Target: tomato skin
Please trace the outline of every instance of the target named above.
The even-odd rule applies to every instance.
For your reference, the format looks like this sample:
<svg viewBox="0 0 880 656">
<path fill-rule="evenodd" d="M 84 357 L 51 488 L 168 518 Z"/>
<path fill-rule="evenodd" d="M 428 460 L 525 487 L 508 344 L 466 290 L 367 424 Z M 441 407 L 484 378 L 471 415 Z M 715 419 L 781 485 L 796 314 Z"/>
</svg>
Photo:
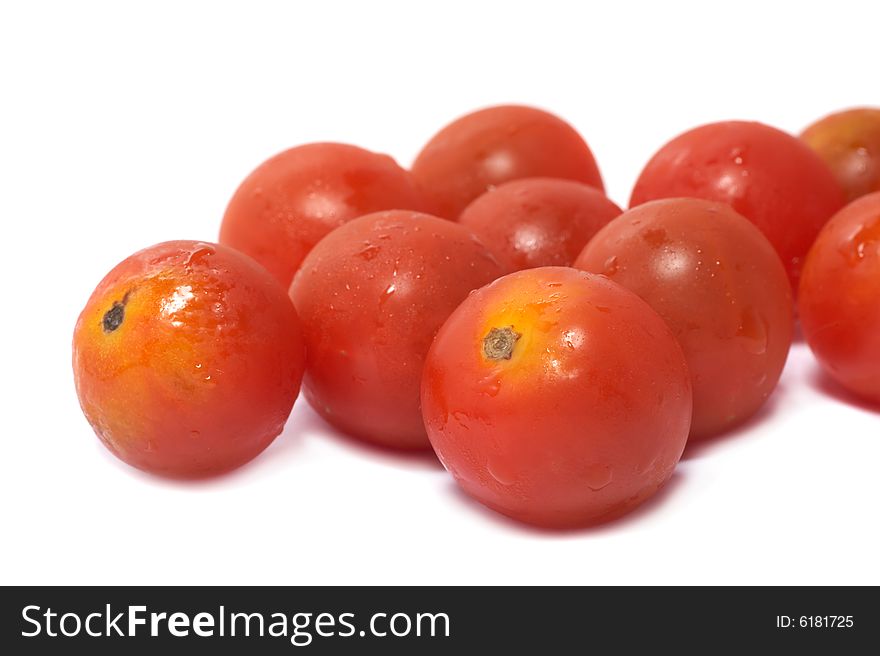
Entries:
<svg viewBox="0 0 880 656">
<path fill-rule="evenodd" d="M 757 226 L 775 247 L 789 274 L 793 289 L 797 289 L 797 283 L 805 255 L 822 226 L 844 203 L 843 193 L 828 167 L 808 146 L 794 136 L 758 122 L 729 121 L 704 125 L 684 133 L 663 146 L 646 165 L 634 187 L 630 203 L 631 207 L 660 198 L 693 197 L 727 203 Z"/>
<path fill-rule="evenodd" d="M 621 213 L 621 209 L 596 188 L 575 181 L 547 178 L 526 178 L 505 183 L 477 198 L 462 213 L 458 222 L 474 231 L 482 240 L 511 271 L 542 266 L 570 266 L 592 236 L 609 221 Z"/>
<path fill-rule="evenodd" d="M 73 342 L 73 366 L 77 393 L 84 413 L 100 439 L 116 456 L 132 466 L 155 474 L 185 478 L 206 476 L 230 470 L 257 456 L 280 433 L 298 394 L 304 366 L 304 349 L 298 317 L 284 290 L 264 268 L 250 258 L 228 247 L 203 242 L 171 241 L 139 251 L 116 266 L 95 289 L 76 324 Z"/>
<path fill-rule="evenodd" d="M 845 192 L 848 202 L 867 194 L 880 190 L 880 109 L 872 108 L 856 108 L 835 113 L 825 117 L 806 128 L 800 137 L 815 150 L 831 169 Z"/>
<path fill-rule="evenodd" d="M 880 403 L 880 191 L 858 198 L 835 215 L 822 230 L 807 258 L 799 292 L 799 312 L 805 339 L 825 371 L 847 389 L 875 403 Z"/>
<path fill-rule="evenodd" d="M 551 527 L 576 527 L 607 520 L 629 511 L 651 495 L 670 477 L 686 443 L 692 408 L 690 377 L 680 348 L 663 320 L 633 293 L 603 277 L 564 267 L 543 267 L 512 273 L 471 294 L 451 315 L 437 335 L 427 359 L 422 382 L 422 410 L 431 443 L 443 463 L 465 492 L 492 509 L 524 522 Z M 487 342 L 496 356 L 492 329 L 519 334 L 509 349 L 494 360 L 487 355 Z"/>
<path fill-rule="evenodd" d="M 302 320 L 308 356 L 303 390 L 308 401 L 327 421 L 347 433 L 381 445 L 399 448 L 429 448 L 419 409 L 419 391 L 423 361 L 437 329 L 468 293 L 505 273 L 497 261 L 469 230 L 452 222 L 416 212 L 390 211 L 363 216 L 337 229 L 318 244 L 306 258 L 289 291 Z"/>
<path fill-rule="evenodd" d="M 351 145 L 335 143 L 313 143 L 292 148 L 276 155 L 258 166 L 241 184 L 231 199 L 224 215 L 220 233 L 220 242 L 233 247 L 251 256 L 262 264 L 287 288 L 302 260 L 315 244 L 333 229 L 354 218 L 372 212 L 391 209 L 426 210 L 424 197 L 417 190 L 411 175 L 388 156 L 371 152 Z"/>
<path fill-rule="evenodd" d="M 698 439 L 722 432 L 752 416 L 766 401 L 780 378 L 793 336 L 793 298 L 785 270 L 771 244 L 753 224 L 724 204 L 697 199 L 666 199 L 642 204 L 624 213 L 598 232 L 577 259 L 574 267 L 605 275 L 639 295 L 667 322 L 683 349 L 693 379 L 694 407 L 690 439 Z"/>
<path fill-rule="evenodd" d="M 576 180 L 604 190 L 598 167 L 591 151 L 581 136 L 565 121 L 547 112 L 531 107 L 509 105 L 486 108 L 461 117 L 440 130 L 424 147 L 417 157 L 411 169 L 417 183 L 428 196 L 439 215 L 455 220 L 468 204 L 493 187 L 515 179 L 530 177 L 549 177 Z"/>
</svg>

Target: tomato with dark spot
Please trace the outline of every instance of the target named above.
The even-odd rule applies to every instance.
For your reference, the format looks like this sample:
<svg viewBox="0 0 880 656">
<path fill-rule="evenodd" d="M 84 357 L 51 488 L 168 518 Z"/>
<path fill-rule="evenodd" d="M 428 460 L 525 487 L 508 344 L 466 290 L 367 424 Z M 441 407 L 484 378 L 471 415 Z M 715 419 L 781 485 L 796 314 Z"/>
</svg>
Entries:
<svg viewBox="0 0 880 656">
<path fill-rule="evenodd" d="M 226 210 L 220 232 L 220 241 L 250 255 L 262 264 L 287 288 L 302 260 L 315 244 L 333 229 L 354 218 L 372 212 L 391 209 L 427 210 L 423 196 L 416 190 L 412 177 L 389 156 L 375 153 L 350 145 L 334 143 L 313 143 L 290 149 L 270 158 L 251 173 L 237 189 Z"/>
<path fill-rule="evenodd" d="M 155 474 L 185 478 L 206 476 L 230 470 L 254 458 L 279 435 L 297 397 L 304 367 L 304 347 L 298 317 L 288 297 L 269 272 L 249 257 L 227 247 L 203 242 L 170 241 L 142 250 L 117 265 L 96 288 L 76 324 L 73 343 L 73 364 L 77 393 L 84 413 L 100 439 L 116 456 L 133 466 Z"/>
<path fill-rule="evenodd" d="M 469 205 L 460 216 L 459 222 L 474 231 L 511 271 L 544 266 L 569 266 L 596 232 L 621 212 L 620 208 L 594 187 L 573 181 L 547 178 L 527 178 L 506 183 L 482 195 Z"/>
<path fill-rule="evenodd" d="M 872 108 L 859 108 L 839 112 L 826 117 L 809 126 L 800 137 L 818 153 L 831 169 L 844 190 L 849 201 L 872 192 L 880 191 L 880 109 Z"/>
<path fill-rule="evenodd" d="M 756 122 L 728 121 L 701 126 L 676 137 L 657 152 L 642 171 L 632 192 L 631 207 L 660 198 L 693 197 L 727 203 L 757 226 L 773 244 L 788 272 L 792 287 L 796 289 L 804 257 L 822 226 L 844 203 L 843 192 L 827 165 L 800 139 L 774 128 Z"/>
<path fill-rule="evenodd" d="M 880 192 L 875 192 L 852 202 L 832 218 L 819 235 L 807 258 L 799 294 L 800 317 L 806 341 L 827 373 L 847 389 L 875 403 L 880 403 Z"/>
<path fill-rule="evenodd" d="M 687 441 L 692 405 L 690 378 L 682 351 L 665 322 L 638 296 L 609 279 L 565 267 L 543 267 L 512 273 L 475 292 L 455 310 L 438 333 L 426 361 L 422 384 L 422 409 L 430 440 L 441 461 L 465 492 L 487 506 L 523 522 L 550 527 L 578 527 L 609 520 L 635 508 L 669 479 Z"/>
<path fill-rule="evenodd" d="M 649 202 L 627 211 L 598 232 L 577 259 L 574 267 L 601 274 L 630 289 L 651 305 L 669 325 L 683 349 L 692 376 L 694 399 L 691 439 L 718 434 L 754 415 L 778 384 L 789 350 L 793 331 L 793 298 L 785 270 L 772 245 L 754 225 L 724 204 L 696 199 L 669 199 Z"/>
<path fill-rule="evenodd" d="M 303 322 L 307 353 L 304 393 L 311 405 L 329 422 L 345 432 L 371 442 L 395 448 L 429 448 L 419 409 L 419 388 L 424 358 L 438 328 L 468 293 L 505 273 L 490 251 L 466 228 L 446 220 L 416 212 L 390 211 L 364 216 L 344 225 L 323 239 L 307 256 L 289 291 Z"/>
<path fill-rule="evenodd" d="M 486 108 L 461 117 L 442 129 L 425 145 L 412 166 L 412 171 L 417 183 L 425 192 L 440 215 L 455 220 L 469 203 L 493 187 L 515 179 L 530 177 L 549 177 L 577 180 L 603 190 L 602 180 L 592 152 L 581 136 L 567 123 L 553 114 L 531 107 L 510 105 Z"/>
</svg>

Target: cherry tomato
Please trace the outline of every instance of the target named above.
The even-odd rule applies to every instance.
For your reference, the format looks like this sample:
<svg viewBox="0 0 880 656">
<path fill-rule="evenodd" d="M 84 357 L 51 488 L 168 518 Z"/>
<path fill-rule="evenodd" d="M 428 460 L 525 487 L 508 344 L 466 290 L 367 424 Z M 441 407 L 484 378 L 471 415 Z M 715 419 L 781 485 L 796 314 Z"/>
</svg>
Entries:
<svg viewBox="0 0 880 656">
<path fill-rule="evenodd" d="M 654 493 L 671 475 L 687 441 L 692 405 L 690 378 L 682 351 L 664 321 L 638 296 L 606 278 L 563 267 L 543 267 L 512 273 L 470 295 L 442 326 L 428 356 L 422 381 L 422 409 L 430 440 L 441 461 L 465 491 L 483 504 L 521 521 L 545 526 L 574 527 L 610 519 L 630 510 Z"/>
<path fill-rule="evenodd" d="M 506 183 L 482 195 L 467 207 L 459 218 L 459 222 L 474 231 L 511 271 L 542 266 L 569 266 L 596 231 L 622 212 L 620 208 L 594 187 L 568 180 L 545 178 L 527 178 Z"/>
<path fill-rule="evenodd" d="M 842 111 L 826 117 L 808 127 L 801 136 L 806 143 L 815 150 L 831 169 L 844 190 L 849 201 L 871 192 L 880 191 L 880 109 L 864 108 Z"/>
<path fill-rule="evenodd" d="M 77 392 L 83 411 L 101 441 L 120 459 L 147 472 L 177 477 L 196 477 L 224 472 L 245 463 L 265 449 L 281 431 L 298 394 L 304 366 L 304 347 L 297 315 L 284 291 L 266 270 L 250 258 L 230 248 L 202 242 L 171 241 L 137 252 L 115 267 L 96 288 L 76 324 L 73 343 L 73 365 Z"/>
<path fill-rule="evenodd" d="M 308 356 L 303 392 L 311 404 L 328 422 L 348 433 L 382 445 L 401 448 L 428 448 L 428 443 L 419 409 L 419 387 L 424 358 L 437 329 L 469 292 L 501 276 L 504 271 L 489 251 L 464 227 L 443 219 L 409 211 L 389 211 L 364 216 L 344 225 L 323 239 L 306 258 L 289 291 L 303 321 Z"/>
<path fill-rule="evenodd" d="M 787 270 L 795 290 L 804 256 L 824 223 L 841 207 L 844 201 L 842 192 L 830 170 L 815 153 L 800 140 L 777 129 L 755 122 L 729 121 L 702 126 L 678 136 L 659 150 L 643 170 L 632 193 L 631 207 L 654 199 L 676 197 L 693 197 L 724 202 L 757 225 L 775 247 Z"/>
<path fill-rule="evenodd" d="M 333 143 L 313 143 L 289 149 L 265 161 L 243 181 L 228 204 L 220 232 L 220 241 L 252 256 L 269 270 L 286 289 L 302 260 L 315 244 L 333 229 L 351 219 L 375 211 L 393 209 L 426 210 L 423 197 L 415 188 L 411 175 L 389 157 L 349 145 Z"/>
<path fill-rule="evenodd" d="M 607 225 L 590 241 L 575 263 L 575 267 L 605 275 L 636 293 L 664 318 L 682 347 L 692 376 L 694 399 L 691 440 L 719 433 L 753 415 L 762 406 L 779 381 L 793 337 L 793 295 L 783 265 L 771 244 L 756 227 L 725 204 L 696 199 L 669 199 L 646 203 L 630 210 Z"/>
<path fill-rule="evenodd" d="M 493 187 L 514 179 L 529 177 L 550 177 L 577 180 L 603 189 L 601 177 L 592 152 L 579 134 L 568 124 L 554 115 L 534 108 L 521 106 L 497 106 L 474 112 L 458 119 L 445 127 L 432 138 L 419 154 L 411 168 L 416 181 L 429 197 L 438 213 L 446 218 L 455 219 L 469 203 Z"/>
<path fill-rule="evenodd" d="M 827 373 L 845 387 L 869 400 L 880 403 L 880 191 L 858 198 L 835 215 L 823 229 L 807 257 L 799 294 L 800 317 L 806 341 Z"/>
</svg>

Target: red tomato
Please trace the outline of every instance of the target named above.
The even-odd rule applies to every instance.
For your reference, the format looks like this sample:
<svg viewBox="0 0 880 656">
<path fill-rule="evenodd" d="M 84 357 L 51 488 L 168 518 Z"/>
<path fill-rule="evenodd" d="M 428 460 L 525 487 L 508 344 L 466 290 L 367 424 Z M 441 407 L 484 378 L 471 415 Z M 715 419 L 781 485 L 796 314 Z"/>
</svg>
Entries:
<svg viewBox="0 0 880 656">
<path fill-rule="evenodd" d="M 600 191 L 587 185 L 573 181 L 547 178 L 527 178 L 506 183 L 482 195 L 467 207 L 459 218 L 459 222 L 474 231 L 511 271 L 542 266 L 570 266 L 592 235 L 618 214 L 622 211 Z"/>
<path fill-rule="evenodd" d="M 827 116 L 806 129 L 801 136 L 804 141 L 817 152 L 832 170 L 850 201 L 866 194 L 880 190 L 880 109 L 863 108 L 847 110 Z"/>
<path fill-rule="evenodd" d="M 77 391 L 83 411 L 102 442 L 121 460 L 146 471 L 176 477 L 204 476 L 230 470 L 250 460 L 266 448 L 281 431 L 297 396 L 304 368 L 304 348 L 297 315 L 284 291 L 266 270 L 250 258 L 230 248 L 201 242 L 171 241 L 140 251 L 116 266 L 95 289 L 76 325 L 73 344 L 73 365 Z"/>
<path fill-rule="evenodd" d="M 577 268 L 603 274 L 636 293 L 664 318 L 682 347 L 692 375 L 694 399 L 691 439 L 717 434 L 753 415 L 764 403 L 779 381 L 792 339 L 793 325 L 792 292 L 783 266 L 771 244 L 755 226 L 724 204 L 696 199 L 669 199 L 646 203 L 630 210 L 607 225 L 591 240 L 574 264 Z"/>
<path fill-rule="evenodd" d="M 796 289 L 803 258 L 822 226 L 844 203 L 842 191 L 828 168 L 816 154 L 800 140 L 777 129 L 755 122 L 730 121 L 701 126 L 678 136 L 658 151 L 643 170 L 632 193 L 631 207 L 654 199 L 676 197 L 693 197 L 724 202 L 757 225 L 774 246 L 787 269 L 792 285 Z"/>
<path fill-rule="evenodd" d="M 251 173 L 236 191 L 227 208 L 220 231 L 220 241 L 252 256 L 269 270 L 286 289 L 302 260 L 318 241 L 336 227 L 355 217 L 375 211 L 393 209 L 426 210 L 423 197 L 416 189 L 410 174 L 398 166 L 392 158 L 349 145 L 332 143 L 313 143 L 290 149 L 270 158 Z"/>
<path fill-rule="evenodd" d="M 504 277 L 470 295 L 441 327 L 426 361 L 422 385 L 422 409 L 430 440 L 441 461 L 467 493 L 491 508 L 522 521 L 545 526 L 572 527 L 607 520 L 627 512 L 649 497 L 669 478 L 686 444 L 692 409 L 690 378 L 682 351 L 663 320 L 637 295 L 602 277 L 563 267 L 546 267 L 521 271 Z"/>
<path fill-rule="evenodd" d="M 592 152 L 579 134 L 568 124 L 554 115 L 531 107 L 515 106 L 497 106 L 471 113 L 452 122 L 435 135 L 422 150 L 412 166 L 412 172 L 418 184 L 426 193 L 441 216 L 455 220 L 470 202 L 495 186 L 511 180 L 528 177 L 550 177 L 577 180 L 603 189 L 601 177 Z"/>
<path fill-rule="evenodd" d="M 419 409 L 419 386 L 424 358 L 437 329 L 470 291 L 493 280 L 504 272 L 496 260 L 468 229 L 444 219 L 408 211 L 390 211 L 363 216 L 339 228 L 322 240 L 306 258 L 289 291 L 303 321 L 308 358 L 303 390 L 311 405 L 329 422 L 348 433 L 382 445 L 403 448 L 428 448 L 428 443 Z"/>
<path fill-rule="evenodd" d="M 819 235 L 808 256 L 804 269 L 799 296 L 800 318 L 806 340 L 821 364 L 831 377 L 853 392 L 880 404 L 880 191 L 862 197 L 847 206 L 833 217 Z"/>
</svg>

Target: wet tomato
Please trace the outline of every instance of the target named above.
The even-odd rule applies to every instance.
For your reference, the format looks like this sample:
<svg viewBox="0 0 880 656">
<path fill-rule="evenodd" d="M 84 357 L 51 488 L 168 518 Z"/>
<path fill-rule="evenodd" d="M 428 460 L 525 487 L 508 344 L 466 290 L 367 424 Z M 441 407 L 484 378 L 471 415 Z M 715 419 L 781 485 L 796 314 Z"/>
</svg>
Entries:
<svg viewBox="0 0 880 656">
<path fill-rule="evenodd" d="M 682 347 L 692 374 L 694 401 L 691 439 L 720 433 L 756 413 L 778 383 L 791 343 L 793 328 L 792 294 L 784 267 L 770 243 L 756 227 L 725 204 L 696 199 L 668 199 L 642 204 L 612 221 L 591 240 L 574 264 L 578 268 L 605 275 L 641 296 L 667 322 Z"/>
<path fill-rule="evenodd" d="M 237 189 L 226 210 L 220 233 L 220 241 L 252 256 L 269 270 L 285 288 L 289 285 L 302 260 L 314 245 L 334 228 L 351 219 L 375 211 L 393 209 L 426 210 L 422 195 L 416 190 L 411 176 L 390 157 L 349 145 L 333 143 L 313 143 L 290 149 L 270 158 L 251 173 Z"/>
<path fill-rule="evenodd" d="M 799 294 L 800 317 L 806 341 L 827 373 L 848 389 L 876 403 L 880 403 L 880 191 L 857 199 L 834 216 L 823 229 L 807 257 Z"/>
<path fill-rule="evenodd" d="M 474 112 L 458 119 L 445 127 L 430 140 L 417 157 L 411 169 L 416 181 L 429 197 L 438 213 L 446 218 L 455 219 L 470 202 L 495 186 L 511 180 L 528 177 L 550 177 L 576 180 L 603 189 L 600 173 L 591 151 L 581 136 L 568 124 L 556 116 L 538 109 L 522 106 L 497 106 Z"/>
<path fill-rule="evenodd" d="M 632 192 L 631 207 L 659 198 L 693 197 L 724 202 L 757 225 L 775 247 L 786 268 L 795 290 L 805 255 L 822 226 L 844 204 L 843 194 L 832 173 L 820 158 L 801 140 L 777 129 L 755 122 L 729 121 L 701 126 L 678 136 L 660 149 L 644 168 Z"/>
<path fill-rule="evenodd" d="M 177 477 L 196 477 L 224 472 L 245 463 L 264 450 L 281 431 L 297 396 L 304 368 L 304 349 L 298 318 L 286 294 L 269 272 L 250 258 L 225 246 L 191 241 L 171 241 L 137 252 L 115 267 L 97 286 L 76 324 L 73 343 L 73 365 L 77 392 L 84 413 L 102 442 L 123 461 L 148 472 Z"/>
<path fill-rule="evenodd" d="M 804 141 L 819 154 L 832 170 L 850 201 L 866 194 L 880 190 L 880 109 L 867 108 L 842 111 L 823 118 L 806 129 L 801 136 Z"/>
<path fill-rule="evenodd" d="M 462 212 L 458 222 L 474 231 L 511 271 L 542 266 L 569 266 L 594 234 L 611 219 L 620 214 L 621 210 L 600 191 L 588 185 L 568 180 L 545 178 L 527 178 L 506 183 L 480 196 Z"/>
<path fill-rule="evenodd" d="M 424 358 L 439 326 L 470 291 L 493 280 L 504 272 L 496 260 L 468 229 L 444 219 L 409 211 L 390 211 L 368 215 L 347 223 L 327 236 L 308 254 L 289 291 L 303 322 L 308 358 L 303 390 L 311 405 L 329 422 L 347 433 L 375 443 L 398 448 L 428 448 L 428 443 L 419 409 L 419 387 Z"/>
<path fill-rule="evenodd" d="M 555 527 L 574 527 L 611 519 L 630 510 L 654 493 L 671 475 L 687 441 L 692 405 L 690 378 L 682 351 L 665 322 L 638 296 L 608 279 L 566 267 L 543 267 L 512 273 L 473 293 L 454 312 L 439 331 L 427 359 L 422 384 L 422 407 L 429 438 L 441 461 L 467 493 L 489 507 L 524 522 Z"/>
</svg>

